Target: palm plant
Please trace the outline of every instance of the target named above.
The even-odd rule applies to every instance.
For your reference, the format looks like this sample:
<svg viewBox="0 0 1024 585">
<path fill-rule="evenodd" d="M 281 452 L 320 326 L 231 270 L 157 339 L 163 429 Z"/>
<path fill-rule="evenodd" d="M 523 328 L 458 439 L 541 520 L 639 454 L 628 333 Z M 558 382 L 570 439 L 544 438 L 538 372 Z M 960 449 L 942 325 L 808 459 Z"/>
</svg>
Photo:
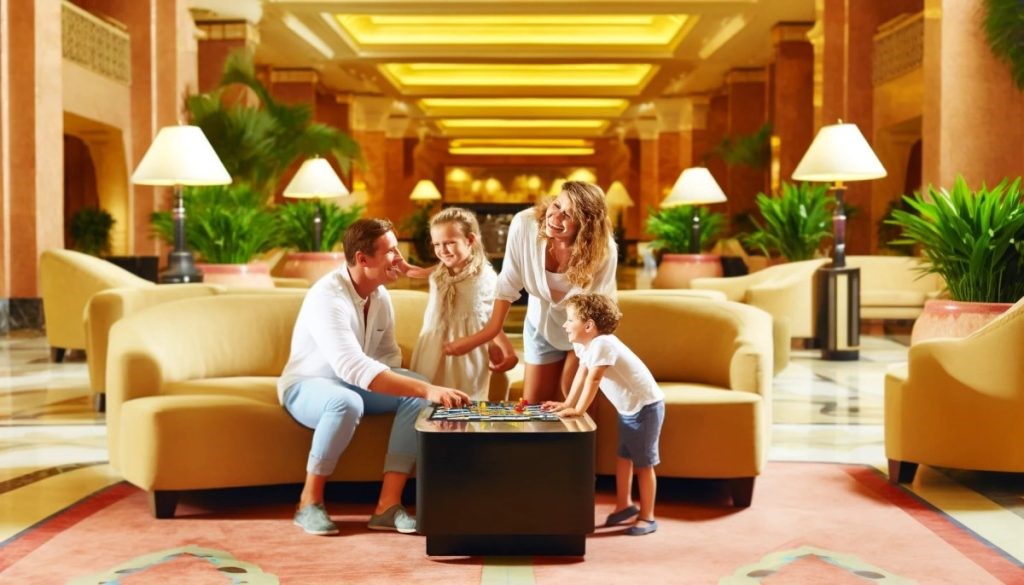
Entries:
<svg viewBox="0 0 1024 585">
<path fill-rule="evenodd" d="M 70 233 L 74 249 L 87 254 L 98 255 L 109 252 L 110 246 L 110 232 L 116 220 L 105 210 L 98 207 L 85 207 L 76 212 L 72 217 L 70 223 Z"/>
<path fill-rule="evenodd" d="M 680 205 L 662 209 L 658 211 L 649 210 L 649 215 L 644 229 L 656 238 L 649 244 L 653 250 L 674 254 L 688 254 L 691 249 L 694 206 Z M 699 249 L 704 250 L 710 247 L 725 223 L 724 213 L 712 212 L 703 206 L 695 206 L 700 222 L 700 234 Z"/>
<path fill-rule="evenodd" d="M 781 195 L 772 198 L 762 193 L 757 194 L 756 202 L 763 219 L 763 224 L 755 218 L 750 218 L 757 231 L 741 238 L 745 244 L 761 250 L 768 257 L 773 251 L 792 261 L 808 260 L 817 255 L 824 240 L 832 235 L 830 205 L 834 203 L 834 197 L 828 194 L 826 185 L 805 183 L 797 184 L 783 183 Z"/>
<path fill-rule="evenodd" d="M 1010 68 L 1011 77 L 1018 88 L 1024 90 L 1024 29 L 1021 25 L 1024 20 L 1024 5 L 1018 0 L 984 0 L 984 6 L 985 12 L 984 27 L 989 46 L 995 56 L 1006 63 Z"/>
<path fill-rule="evenodd" d="M 929 188 L 927 196 L 919 193 L 903 198 L 916 213 L 895 209 L 889 222 L 902 228 L 901 237 L 895 244 L 919 244 L 929 264 L 924 270 L 940 275 L 945 281 L 951 297 L 955 300 L 973 302 L 1015 302 L 1024 295 L 1024 203 L 1021 198 L 1019 177 L 1011 183 L 1005 179 L 993 188 L 982 187 L 975 192 L 970 189 L 963 178 L 958 176 L 951 191 Z"/>
<path fill-rule="evenodd" d="M 727 136 L 714 148 L 713 152 L 719 155 L 728 166 L 745 166 L 757 169 L 762 169 L 767 167 L 771 159 L 770 139 L 772 130 L 771 124 L 767 122 L 755 132 L 751 134 L 733 137 Z"/>
<path fill-rule="evenodd" d="M 245 182 L 224 186 L 184 188 L 183 197 L 188 211 L 185 224 L 185 235 L 190 247 L 198 254 L 202 262 L 218 264 L 246 264 L 256 255 L 278 245 L 278 229 L 273 215 L 264 203 L 262 195 Z M 170 212 L 153 212 L 151 220 L 154 230 L 165 241 L 173 240 L 174 225 Z"/>
<path fill-rule="evenodd" d="M 348 207 L 342 207 L 333 203 L 324 203 L 308 200 L 303 200 L 279 206 L 275 209 L 280 229 L 280 245 L 303 252 L 328 252 L 334 249 L 350 225 L 360 217 L 366 208 L 360 204 L 354 204 Z M 322 222 L 321 244 L 319 249 L 313 249 L 314 235 L 313 219 L 318 205 L 320 206 Z"/>
</svg>

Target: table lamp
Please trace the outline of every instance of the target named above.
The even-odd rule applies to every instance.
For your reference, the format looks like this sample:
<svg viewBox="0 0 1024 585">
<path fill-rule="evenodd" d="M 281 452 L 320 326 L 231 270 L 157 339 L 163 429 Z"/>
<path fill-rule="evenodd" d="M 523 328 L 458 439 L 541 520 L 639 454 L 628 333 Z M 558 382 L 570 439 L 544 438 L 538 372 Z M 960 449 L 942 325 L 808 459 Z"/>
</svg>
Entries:
<svg viewBox="0 0 1024 585">
<path fill-rule="evenodd" d="M 313 220 L 313 251 L 321 252 L 321 245 L 323 225 L 320 199 L 342 197 L 350 193 L 327 160 L 320 157 L 314 157 L 304 162 L 283 191 L 284 198 L 315 199 L 315 212 Z"/>
<path fill-rule="evenodd" d="M 610 213 L 614 214 L 616 218 L 614 231 L 614 235 L 618 248 L 619 261 L 623 262 L 626 258 L 625 231 L 623 217 L 625 208 L 633 207 L 634 203 L 625 187 L 621 181 L 614 181 L 605 193 L 605 201 Z"/>
<path fill-rule="evenodd" d="M 855 360 L 859 358 L 859 304 L 860 298 L 859 269 L 845 267 L 846 219 L 844 197 L 846 189 L 844 182 L 882 178 L 888 174 L 856 125 L 839 120 L 837 124 L 822 126 L 793 173 L 793 180 L 831 183 L 830 190 L 835 195 L 835 207 L 833 213 L 833 245 L 832 264 L 819 269 L 817 334 L 822 346 L 822 358 L 828 360 Z"/>
<path fill-rule="evenodd" d="M 159 282 L 164 283 L 202 282 L 202 273 L 195 265 L 192 253 L 187 248 L 185 234 L 185 211 L 182 193 L 182 186 L 204 186 L 230 184 L 232 179 L 200 128 L 196 126 L 179 125 L 161 128 L 131 177 L 132 184 L 173 187 L 175 201 L 172 216 L 174 227 L 174 248 L 169 254 L 167 268 L 160 273 Z"/>
<path fill-rule="evenodd" d="M 680 205 L 693 205 L 692 230 L 690 249 L 690 254 L 700 254 L 700 218 L 696 205 L 717 203 L 726 201 L 726 196 L 707 168 L 703 167 L 693 167 L 683 170 L 667 197 L 661 202 L 661 207 L 672 207 Z"/>
</svg>

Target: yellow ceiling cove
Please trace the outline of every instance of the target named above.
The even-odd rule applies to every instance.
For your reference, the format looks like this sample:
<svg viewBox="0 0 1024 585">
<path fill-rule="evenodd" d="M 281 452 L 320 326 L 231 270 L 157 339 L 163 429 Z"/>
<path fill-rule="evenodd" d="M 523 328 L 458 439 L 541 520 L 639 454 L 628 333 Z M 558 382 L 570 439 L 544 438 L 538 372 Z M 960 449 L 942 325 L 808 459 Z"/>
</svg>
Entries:
<svg viewBox="0 0 1024 585">
<path fill-rule="evenodd" d="M 496 64 L 492 63 L 472 64 L 446 63 L 393 63 L 378 66 L 382 72 L 399 85 L 404 87 L 469 85 L 474 86 L 557 86 L 564 87 L 605 85 L 630 87 L 643 86 L 658 68 L 650 64 Z"/>
<path fill-rule="evenodd" d="M 559 155 L 588 156 L 594 154 L 594 149 L 590 147 L 531 147 L 527 146 L 517 147 L 513 146 L 503 147 L 460 147 L 450 146 L 448 152 L 453 155 L 509 155 L 532 156 L 555 156 Z"/>
<path fill-rule="evenodd" d="M 606 120 L 574 119 L 447 119 L 441 119 L 436 121 L 441 130 L 467 128 L 496 128 L 529 129 L 560 128 L 570 129 L 593 130 L 604 129 L 610 123 Z"/>
<path fill-rule="evenodd" d="M 337 23 L 360 49 L 373 49 L 401 46 L 471 46 L 484 49 L 490 45 L 519 46 L 631 46 L 643 48 L 673 49 L 693 25 L 694 18 L 684 14 L 667 15 L 633 14 L 496 14 L 482 15 L 464 14 L 402 15 L 334 14 Z"/>
<path fill-rule="evenodd" d="M 619 117 L 630 104 L 626 99 L 610 98 L 425 98 L 417 101 L 418 106 L 425 116 L 433 117 L 601 117 Z"/>
</svg>

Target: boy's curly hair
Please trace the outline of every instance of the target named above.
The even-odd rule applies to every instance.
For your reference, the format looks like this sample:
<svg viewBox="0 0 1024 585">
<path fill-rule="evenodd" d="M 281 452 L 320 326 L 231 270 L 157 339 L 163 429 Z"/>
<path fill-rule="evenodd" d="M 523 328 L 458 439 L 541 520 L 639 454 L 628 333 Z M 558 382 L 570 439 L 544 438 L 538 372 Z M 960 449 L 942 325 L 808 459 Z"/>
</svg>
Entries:
<svg viewBox="0 0 1024 585">
<path fill-rule="evenodd" d="M 597 293 L 582 293 L 570 297 L 566 302 L 568 306 L 572 306 L 581 321 L 593 320 L 600 334 L 611 334 L 616 330 L 622 315 L 614 301 L 608 296 Z"/>
</svg>

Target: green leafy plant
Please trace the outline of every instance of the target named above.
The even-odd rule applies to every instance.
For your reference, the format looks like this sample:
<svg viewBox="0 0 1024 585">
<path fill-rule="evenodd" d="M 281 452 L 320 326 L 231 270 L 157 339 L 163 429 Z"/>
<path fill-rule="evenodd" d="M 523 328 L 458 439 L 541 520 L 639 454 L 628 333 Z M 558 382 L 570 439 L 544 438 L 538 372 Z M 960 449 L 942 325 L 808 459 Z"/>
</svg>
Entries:
<svg viewBox="0 0 1024 585">
<path fill-rule="evenodd" d="M 888 220 L 896 209 L 906 212 L 912 212 L 913 208 L 909 205 L 903 197 L 889 201 L 886 212 L 878 223 L 877 232 L 877 236 L 879 244 L 880 252 L 895 255 L 902 255 L 909 256 L 914 254 L 914 245 L 905 243 L 898 243 L 901 231 L 900 226 Z"/>
<path fill-rule="evenodd" d="M 680 205 L 655 211 L 650 208 L 645 230 L 656 238 L 649 244 L 653 250 L 674 254 L 683 254 L 690 253 L 692 238 L 692 220 L 695 206 Z M 700 235 L 699 250 L 710 248 L 725 222 L 724 213 L 712 212 L 703 206 L 696 206 L 697 213 L 700 220 Z"/>
<path fill-rule="evenodd" d="M 70 233 L 74 249 L 81 252 L 97 256 L 109 252 L 110 246 L 110 233 L 115 221 L 111 214 L 99 207 L 86 207 L 77 211 L 72 217 L 70 223 Z"/>
<path fill-rule="evenodd" d="M 805 183 L 797 184 L 783 183 L 781 194 L 772 198 L 760 192 L 755 198 L 764 223 L 752 218 L 756 231 L 741 238 L 746 245 L 759 249 L 768 257 L 773 253 L 779 254 L 791 261 L 807 260 L 816 256 L 824 239 L 831 237 L 831 213 L 829 209 L 834 202 L 834 197 L 827 195 L 827 185 Z"/>
<path fill-rule="evenodd" d="M 771 153 L 770 140 L 772 129 L 771 123 L 765 123 L 762 127 L 752 134 L 735 136 L 725 136 L 712 152 L 719 155 L 728 166 L 745 166 L 758 169 L 765 169 L 771 161 Z"/>
<path fill-rule="evenodd" d="M 900 227 L 902 238 L 895 243 L 919 245 L 928 261 L 927 272 L 939 274 L 945 281 L 953 300 L 975 302 L 1015 302 L 1024 296 L 1024 203 L 1021 199 L 1020 177 L 1011 183 L 1005 179 L 991 189 L 984 186 L 973 192 L 963 178 L 958 176 L 951 190 L 929 188 L 927 196 L 920 193 L 904 198 L 916 213 L 894 209 L 890 222 Z"/>
<path fill-rule="evenodd" d="M 314 229 L 313 220 L 318 202 L 310 200 L 303 200 L 278 206 L 275 211 L 280 230 L 280 245 L 303 252 L 327 252 L 333 250 L 344 235 L 349 226 L 361 216 L 365 209 L 364 205 L 356 204 L 343 208 L 331 201 L 320 203 L 322 224 L 320 249 L 313 249 Z"/>
<path fill-rule="evenodd" d="M 246 264 L 256 255 L 278 245 L 278 227 L 273 214 L 265 204 L 263 196 L 244 182 L 224 186 L 198 187 L 185 188 L 183 195 L 186 209 L 185 236 L 189 247 L 198 254 L 202 262 L 218 264 Z M 172 242 L 174 226 L 170 211 L 161 211 L 151 214 L 151 222 L 157 235 L 167 242 Z"/>
<path fill-rule="evenodd" d="M 252 57 L 247 51 L 236 51 L 229 56 L 217 88 L 208 93 L 188 96 L 186 106 L 193 124 L 201 128 L 234 180 L 247 182 L 258 192 L 271 197 L 284 171 L 298 160 L 315 156 L 333 156 L 346 173 L 352 162 L 362 160 L 358 144 L 346 133 L 338 129 L 312 121 L 312 110 L 308 104 L 285 104 L 276 102 L 256 75 Z M 242 92 L 231 100 L 225 92 L 237 90 L 239 85 L 249 89 L 259 100 L 261 108 L 245 103 Z"/>
<path fill-rule="evenodd" d="M 414 211 L 408 215 L 400 222 L 399 227 L 412 241 L 416 255 L 416 260 L 422 263 L 430 263 L 436 261 L 436 257 L 433 252 L 430 234 L 430 219 L 433 213 L 433 203 L 425 205 L 418 205 Z"/>
<path fill-rule="evenodd" d="M 984 0 L 984 30 L 991 50 L 996 57 L 1003 61 L 1009 66 L 1012 79 L 1018 88 L 1024 90 L 1024 4 L 1018 0 Z"/>
</svg>

